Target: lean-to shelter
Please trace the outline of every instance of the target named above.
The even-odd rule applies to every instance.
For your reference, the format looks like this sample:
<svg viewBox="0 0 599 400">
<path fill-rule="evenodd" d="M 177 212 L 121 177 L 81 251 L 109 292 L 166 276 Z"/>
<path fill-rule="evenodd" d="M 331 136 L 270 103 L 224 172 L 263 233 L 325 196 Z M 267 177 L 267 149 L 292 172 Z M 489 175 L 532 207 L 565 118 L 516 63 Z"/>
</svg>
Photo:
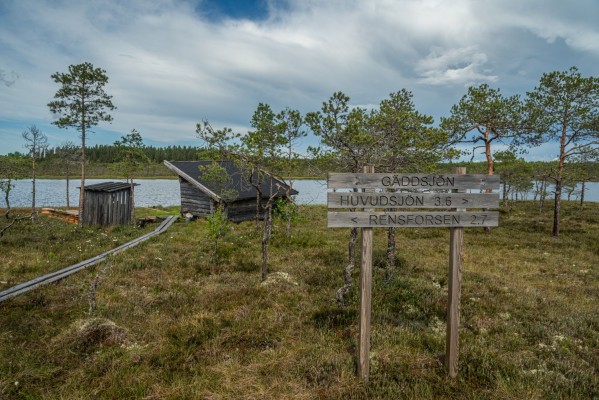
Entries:
<svg viewBox="0 0 599 400">
<path fill-rule="evenodd" d="M 257 190 L 249 180 L 249 174 L 242 172 L 233 161 L 220 161 L 216 162 L 227 172 L 228 180 L 225 184 L 220 184 L 205 178 L 200 167 L 208 167 L 213 161 L 165 161 L 164 165 L 179 176 L 181 199 L 181 214 L 184 216 L 203 217 L 211 215 L 215 212 L 218 204 L 222 202 L 229 220 L 236 222 L 255 219 L 256 213 L 256 206 Z M 266 201 L 272 195 L 276 198 L 286 199 L 288 190 L 290 195 L 299 194 L 283 182 L 265 173 L 260 186 L 263 201 Z M 220 195 L 225 192 L 236 194 L 231 199 Z M 257 173 L 253 174 L 252 181 L 256 182 Z"/>
</svg>

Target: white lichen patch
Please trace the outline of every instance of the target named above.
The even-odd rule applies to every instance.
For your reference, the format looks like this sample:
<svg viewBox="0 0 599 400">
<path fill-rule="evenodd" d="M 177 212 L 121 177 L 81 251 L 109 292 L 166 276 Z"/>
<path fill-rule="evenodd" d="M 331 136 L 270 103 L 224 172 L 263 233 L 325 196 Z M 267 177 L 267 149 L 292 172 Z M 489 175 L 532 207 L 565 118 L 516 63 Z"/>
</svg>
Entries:
<svg viewBox="0 0 599 400">
<path fill-rule="evenodd" d="M 433 317 L 430 322 L 429 326 L 433 332 L 437 335 L 441 336 L 445 335 L 446 331 L 446 326 L 445 322 L 442 321 L 436 317 Z"/>
<path fill-rule="evenodd" d="M 297 281 L 293 279 L 291 275 L 285 272 L 275 272 L 270 274 L 269 274 L 266 280 L 260 283 L 261 286 L 265 286 L 267 287 L 271 286 L 286 285 L 297 286 L 299 285 Z"/>
</svg>

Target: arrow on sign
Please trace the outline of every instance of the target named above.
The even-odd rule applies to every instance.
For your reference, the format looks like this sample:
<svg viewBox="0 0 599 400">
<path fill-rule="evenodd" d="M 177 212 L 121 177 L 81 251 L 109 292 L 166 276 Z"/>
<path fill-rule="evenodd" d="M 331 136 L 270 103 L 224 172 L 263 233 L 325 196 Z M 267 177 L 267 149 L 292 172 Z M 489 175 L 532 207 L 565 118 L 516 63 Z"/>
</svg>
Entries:
<svg viewBox="0 0 599 400">
<path fill-rule="evenodd" d="M 469 203 L 469 200 L 464 198 L 462 200 L 462 204 L 466 204 Z"/>
<path fill-rule="evenodd" d="M 355 217 L 350 219 L 352 220 L 350 221 L 352 221 L 357 224 L 358 223 L 357 219 L 359 218 Z"/>
</svg>

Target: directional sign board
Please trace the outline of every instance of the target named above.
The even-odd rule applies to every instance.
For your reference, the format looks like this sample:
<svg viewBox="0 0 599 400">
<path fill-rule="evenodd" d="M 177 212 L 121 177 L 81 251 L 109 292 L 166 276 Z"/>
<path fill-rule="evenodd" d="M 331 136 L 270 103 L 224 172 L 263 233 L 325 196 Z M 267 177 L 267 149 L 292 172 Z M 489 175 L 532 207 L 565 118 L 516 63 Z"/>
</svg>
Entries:
<svg viewBox="0 0 599 400">
<path fill-rule="evenodd" d="M 412 188 L 436 190 L 441 189 L 499 189 L 500 179 L 498 175 L 466 174 L 460 175 L 444 174 L 397 174 L 375 173 L 370 174 L 362 173 L 330 173 L 328 177 L 328 188 L 362 188 L 397 189 Z"/>
<path fill-rule="evenodd" d="M 349 227 L 353 228 L 364 227 L 371 228 L 402 227 L 416 228 L 437 227 L 489 227 L 498 226 L 498 212 L 328 212 L 328 228 L 334 228 Z"/>
<path fill-rule="evenodd" d="M 362 227 L 366 228 L 383 227 L 485 227 L 498 226 L 498 212 L 463 212 L 467 209 L 494 208 L 499 207 L 499 195 L 495 193 L 463 193 L 468 189 L 483 190 L 499 188 L 500 179 L 498 175 L 438 174 L 330 173 L 328 181 L 328 188 L 360 188 L 370 190 L 366 192 L 328 192 L 328 208 L 339 209 L 343 208 L 357 211 L 338 212 L 333 211 L 328 212 L 328 227 Z M 446 212 L 393 212 L 389 210 L 406 208 L 439 209 L 453 209 Z"/>
<path fill-rule="evenodd" d="M 401 193 L 377 192 L 373 193 L 347 192 L 328 192 L 328 208 L 438 208 L 494 208 L 499 207 L 499 198 L 497 194 L 491 193 Z"/>
</svg>

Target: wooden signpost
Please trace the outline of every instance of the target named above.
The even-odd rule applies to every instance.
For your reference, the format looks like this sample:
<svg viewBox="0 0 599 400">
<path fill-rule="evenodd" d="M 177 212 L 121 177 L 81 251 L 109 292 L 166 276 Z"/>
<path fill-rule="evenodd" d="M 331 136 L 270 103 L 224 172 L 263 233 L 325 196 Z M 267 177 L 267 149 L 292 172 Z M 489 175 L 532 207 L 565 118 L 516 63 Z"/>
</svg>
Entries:
<svg viewBox="0 0 599 400">
<path fill-rule="evenodd" d="M 468 189 L 483 191 L 499 188 L 500 179 L 498 175 L 467 175 L 465 168 L 456 168 L 452 175 L 430 174 L 392 174 L 374 173 L 373 166 L 366 166 L 363 173 L 330 173 L 328 179 L 328 189 L 363 189 L 365 192 L 328 192 L 328 207 L 332 209 L 348 209 L 360 211 L 329 211 L 327 221 L 329 228 L 362 228 L 362 256 L 360 278 L 360 304 L 358 374 L 362 380 L 367 381 L 369 372 L 370 328 L 372 278 L 372 228 L 397 227 L 421 228 L 430 227 L 450 227 L 450 243 L 446 348 L 446 369 L 451 378 L 457 376 L 459 340 L 459 311 L 461 284 L 461 259 L 464 227 L 487 227 L 498 226 L 498 212 L 481 211 L 467 212 L 466 208 L 485 209 L 499 207 L 499 193 L 466 193 Z M 389 210 L 407 208 L 433 209 L 419 212 L 398 212 Z"/>
</svg>

